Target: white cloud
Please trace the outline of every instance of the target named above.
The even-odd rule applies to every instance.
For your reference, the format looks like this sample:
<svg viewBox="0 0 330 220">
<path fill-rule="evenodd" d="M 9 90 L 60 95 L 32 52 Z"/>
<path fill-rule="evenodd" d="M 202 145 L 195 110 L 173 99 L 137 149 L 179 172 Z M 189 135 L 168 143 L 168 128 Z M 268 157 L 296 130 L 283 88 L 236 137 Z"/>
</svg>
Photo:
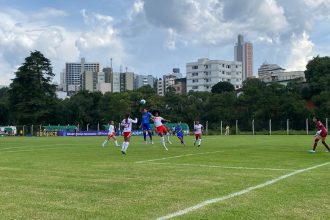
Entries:
<svg viewBox="0 0 330 220">
<path fill-rule="evenodd" d="M 13 73 L 17 70 L 18 66 L 24 62 L 24 58 L 28 56 L 30 51 L 39 50 L 48 58 L 51 60 L 54 68 L 54 73 L 57 74 L 55 81 L 59 81 L 59 73 L 65 66 L 65 62 L 74 62 L 79 60 L 79 57 L 85 57 L 91 61 L 96 61 L 107 64 L 110 57 L 113 57 L 116 61 L 121 62 L 124 58 L 123 48 L 121 40 L 117 35 L 117 31 L 113 26 L 113 17 L 96 13 L 88 13 L 86 10 L 82 11 L 82 16 L 87 26 L 84 31 L 75 31 L 62 26 L 52 24 L 51 20 L 43 19 L 40 21 L 34 16 L 27 16 L 16 10 L 11 9 L 4 11 L 0 11 L 0 17 L 2 24 L 0 28 L 0 60 L 1 64 L 0 71 L 0 84 L 4 84 L 8 85 L 14 77 Z M 57 15 L 65 15 L 67 14 L 59 10 L 54 10 L 47 8 L 50 13 L 47 18 Z M 37 16 L 46 16 L 45 11 L 43 8 Z"/>
<path fill-rule="evenodd" d="M 32 20 L 37 20 L 53 18 L 64 17 L 69 16 L 69 12 L 68 14 L 66 11 L 53 8 L 47 7 L 46 8 L 42 8 L 42 9 L 32 14 Z"/>
<path fill-rule="evenodd" d="M 88 31 L 85 31 L 76 41 L 76 45 L 80 52 L 80 56 L 86 56 L 95 58 L 97 57 L 101 63 L 109 63 L 110 58 L 113 58 L 116 62 L 123 63 L 125 58 L 124 48 L 121 40 L 118 35 L 118 31 L 114 28 L 113 21 L 114 19 L 110 16 L 108 16 L 96 13 L 87 13 L 86 10 L 82 10 L 81 12 L 85 22 L 88 27 Z"/>
<path fill-rule="evenodd" d="M 300 36 L 294 35 L 292 35 L 291 40 L 291 44 L 290 53 L 287 60 L 287 69 L 291 71 L 296 70 L 304 70 L 306 69 L 306 65 L 308 62 L 313 56 L 314 55 L 313 50 L 314 45 L 311 41 L 307 33 L 303 32 Z"/>
<path fill-rule="evenodd" d="M 176 48 L 176 41 L 177 35 L 176 31 L 171 28 L 168 28 L 167 33 L 168 31 L 168 37 L 167 42 L 166 40 L 164 47 L 165 45 L 165 49 L 171 50 L 175 50 Z"/>
</svg>

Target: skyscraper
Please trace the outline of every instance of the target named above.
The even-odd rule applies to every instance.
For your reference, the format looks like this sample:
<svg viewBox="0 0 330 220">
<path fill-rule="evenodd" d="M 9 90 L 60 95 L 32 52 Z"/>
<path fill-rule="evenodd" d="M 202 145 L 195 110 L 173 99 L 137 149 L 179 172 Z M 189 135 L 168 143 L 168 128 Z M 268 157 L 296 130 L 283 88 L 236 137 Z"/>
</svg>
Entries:
<svg viewBox="0 0 330 220">
<path fill-rule="evenodd" d="M 85 71 L 98 72 L 99 72 L 100 67 L 99 63 L 87 63 L 85 62 L 85 58 L 82 58 L 80 63 L 66 63 L 65 72 L 65 78 L 68 96 L 75 93 L 82 89 L 82 84 L 83 74 Z"/>
<path fill-rule="evenodd" d="M 234 51 L 234 60 L 237 61 L 242 62 L 242 75 L 243 81 L 253 76 L 253 44 L 249 42 L 244 42 L 244 38 L 243 35 L 238 35 L 238 40 L 235 46 Z"/>
</svg>

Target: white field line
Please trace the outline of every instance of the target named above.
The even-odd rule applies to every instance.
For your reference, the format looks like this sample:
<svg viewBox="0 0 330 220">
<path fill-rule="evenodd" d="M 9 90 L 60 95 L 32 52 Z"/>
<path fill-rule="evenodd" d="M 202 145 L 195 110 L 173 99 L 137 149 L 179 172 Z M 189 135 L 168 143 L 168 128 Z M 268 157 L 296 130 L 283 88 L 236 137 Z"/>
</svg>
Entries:
<svg viewBox="0 0 330 220">
<path fill-rule="evenodd" d="M 148 162 L 145 164 L 153 164 L 177 166 L 181 166 L 198 167 L 216 168 L 230 169 L 234 169 L 249 170 L 263 170 L 280 171 L 295 171 L 295 169 L 274 168 L 267 168 L 259 167 L 261 168 L 253 167 L 243 167 L 227 166 L 209 165 L 198 164 L 174 163 L 170 163 L 152 162 Z"/>
<path fill-rule="evenodd" d="M 29 145 L 20 146 L 12 147 L 4 148 L 0 148 L 0 151 L 15 149 L 30 148 L 48 147 L 57 146 L 67 146 L 82 145 L 80 144 L 50 144 L 46 145 L 39 145 L 35 146 L 31 145 L 33 146 Z"/>
<path fill-rule="evenodd" d="M 143 163 L 157 161 L 170 159 L 177 158 L 192 156 L 198 155 L 209 154 L 214 153 L 225 152 L 223 151 L 214 151 L 212 152 L 207 152 L 192 154 L 187 154 L 175 156 L 169 157 L 160 158 L 147 160 L 139 161 L 134 162 L 136 163 Z"/>
<path fill-rule="evenodd" d="M 48 147 L 50 148 L 45 148 L 31 149 L 21 150 L 5 151 L 0 151 L 0 153 L 8 153 L 23 152 L 29 152 L 36 151 L 45 150 L 49 150 L 60 149 L 56 147 Z"/>
<path fill-rule="evenodd" d="M 208 200 L 202 202 L 190 207 L 174 212 L 164 216 L 159 217 L 155 220 L 165 220 L 179 216 L 183 215 L 196 210 L 204 207 L 208 205 L 222 201 L 238 196 L 248 193 L 254 190 L 262 188 L 268 186 L 292 176 L 311 170 L 324 166 L 329 165 L 330 163 L 330 162 L 329 162 L 317 165 L 303 169 L 297 170 L 293 172 L 287 174 L 265 182 L 261 184 L 250 187 L 237 192 L 232 193 L 228 195 Z"/>
</svg>

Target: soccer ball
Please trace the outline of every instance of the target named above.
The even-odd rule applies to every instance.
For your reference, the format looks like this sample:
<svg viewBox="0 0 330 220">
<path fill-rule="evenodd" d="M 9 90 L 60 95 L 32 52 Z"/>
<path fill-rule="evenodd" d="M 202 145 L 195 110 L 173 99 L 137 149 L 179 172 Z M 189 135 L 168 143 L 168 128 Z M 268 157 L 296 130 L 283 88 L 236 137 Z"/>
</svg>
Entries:
<svg viewBox="0 0 330 220">
<path fill-rule="evenodd" d="M 142 104 L 143 106 L 146 102 L 146 100 L 142 99 L 140 101 L 141 106 Z"/>
</svg>

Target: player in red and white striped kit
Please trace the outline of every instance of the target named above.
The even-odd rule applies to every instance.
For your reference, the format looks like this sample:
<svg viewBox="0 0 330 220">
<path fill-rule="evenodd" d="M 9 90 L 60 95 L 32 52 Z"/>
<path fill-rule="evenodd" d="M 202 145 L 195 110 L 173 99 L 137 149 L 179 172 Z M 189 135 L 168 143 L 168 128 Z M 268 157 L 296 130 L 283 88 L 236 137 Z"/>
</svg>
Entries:
<svg viewBox="0 0 330 220">
<path fill-rule="evenodd" d="M 132 123 L 137 123 L 137 118 L 134 120 L 130 118 L 130 114 L 128 113 L 121 123 L 124 129 L 123 131 L 124 141 L 122 144 L 122 148 L 121 150 L 122 154 L 126 154 L 127 149 L 129 145 L 131 135 L 132 127 Z"/>
<path fill-rule="evenodd" d="M 154 112 L 154 117 L 151 119 L 153 120 L 155 125 L 156 131 L 159 135 L 161 138 L 161 142 L 166 151 L 167 150 L 168 150 L 165 143 L 164 135 L 167 135 L 168 133 L 168 142 L 171 143 L 169 140 L 169 133 L 168 128 L 165 127 L 162 123 L 162 121 L 169 122 L 171 121 L 166 119 L 165 119 L 159 116 L 159 112 L 157 111 Z"/>
<path fill-rule="evenodd" d="M 198 147 L 200 147 L 202 139 L 203 124 L 202 126 L 199 122 L 200 121 L 196 121 L 194 125 L 194 130 L 195 138 L 194 147 L 198 141 Z"/>
<path fill-rule="evenodd" d="M 105 147 L 105 146 L 110 139 L 113 139 L 116 147 L 117 147 L 121 146 L 118 143 L 118 142 L 116 138 L 116 134 L 115 130 L 114 121 L 110 121 L 108 130 L 108 134 L 107 139 L 103 142 L 102 146 Z"/>
<path fill-rule="evenodd" d="M 314 153 L 316 152 L 316 148 L 319 140 L 322 140 L 322 144 L 327 148 L 327 152 L 330 152 L 330 148 L 329 147 L 325 141 L 328 133 L 327 129 L 325 127 L 319 119 L 315 117 L 313 117 L 313 121 L 315 124 L 318 130 L 315 136 L 315 140 L 314 142 L 313 149 L 309 151 L 312 153 Z"/>
</svg>

